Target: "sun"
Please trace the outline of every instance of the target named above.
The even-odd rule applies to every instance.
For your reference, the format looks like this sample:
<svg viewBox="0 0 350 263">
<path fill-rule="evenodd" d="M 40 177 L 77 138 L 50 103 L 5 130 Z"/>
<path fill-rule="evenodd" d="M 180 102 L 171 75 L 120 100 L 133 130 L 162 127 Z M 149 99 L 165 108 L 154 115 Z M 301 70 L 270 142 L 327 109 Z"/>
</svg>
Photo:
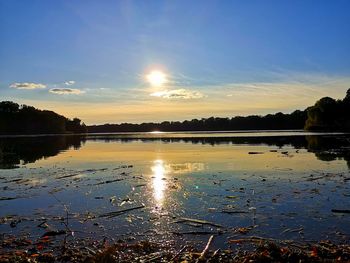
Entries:
<svg viewBox="0 0 350 263">
<path fill-rule="evenodd" d="M 161 86 L 167 82 L 167 78 L 166 74 L 165 74 L 161 71 L 157 70 L 153 70 L 148 74 L 146 76 L 147 81 L 153 86 L 157 86 L 157 87 Z"/>
</svg>

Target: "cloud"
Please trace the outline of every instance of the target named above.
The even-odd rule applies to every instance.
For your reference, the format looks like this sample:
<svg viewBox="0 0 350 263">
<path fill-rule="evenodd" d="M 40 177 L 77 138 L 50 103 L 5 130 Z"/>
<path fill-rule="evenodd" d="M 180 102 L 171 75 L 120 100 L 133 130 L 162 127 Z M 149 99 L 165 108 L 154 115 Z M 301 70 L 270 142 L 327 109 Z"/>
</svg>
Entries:
<svg viewBox="0 0 350 263">
<path fill-rule="evenodd" d="M 79 95 L 86 92 L 83 91 L 78 89 L 62 88 L 53 88 L 55 89 L 50 89 L 50 91 L 48 92 L 61 95 Z"/>
<path fill-rule="evenodd" d="M 72 80 L 64 82 L 65 85 L 70 86 L 75 84 L 75 81 Z"/>
<path fill-rule="evenodd" d="M 167 90 L 155 92 L 150 94 L 150 96 L 158 97 L 168 99 L 197 99 L 202 98 L 205 96 L 203 94 L 197 91 L 193 91 L 184 89 L 178 89 L 174 90 Z"/>
<path fill-rule="evenodd" d="M 27 90 L 42 89 L 46 88 L 46 86 L 45 84 L 37 83 L 30 83 L 28 82 L 18 83 L 17 82 L 10 85 L 10 88 L 21 89 Z"/>
</svg>

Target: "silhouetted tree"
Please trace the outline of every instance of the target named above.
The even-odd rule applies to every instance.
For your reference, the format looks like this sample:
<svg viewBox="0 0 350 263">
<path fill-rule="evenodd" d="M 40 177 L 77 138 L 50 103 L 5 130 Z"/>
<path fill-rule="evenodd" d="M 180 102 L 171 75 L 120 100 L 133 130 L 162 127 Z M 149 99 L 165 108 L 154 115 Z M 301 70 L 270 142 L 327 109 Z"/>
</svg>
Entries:
<svg viewBox="0 0 350 263">
<path fill-rule="evenodd" d="M 76 118 L 72 119 L 74 120 L 67 120 L 66 123 L 66 130 L 75 133 L 85 133 L 87 130 L 86 126 L 80 119 Z"/>
<path fill-rule="evenodd" d="M 44 134 L 77 133 L 82 133 L 86 132 L 86 126 L 78 119 L 70 120 L 52 111 L 43 110 L 39 110 L 31 106 L 23 105 L 20 106 L 16 103 L 8 101 L 2 101 L 0 104 L 0 134 L 14 135 L 15 134 Z"/>
<path fill-rule="evenodd" d="M 305 130 L 324 131 L 350 131 L 350 89 L 346 92 L 346 97 L 342 100 L 335 100 L 329 97 L 325 97 L 317 101 L 315 105 L 308 108 L 307 113 L 308 117 L 305 124 Z"/>
</svg>

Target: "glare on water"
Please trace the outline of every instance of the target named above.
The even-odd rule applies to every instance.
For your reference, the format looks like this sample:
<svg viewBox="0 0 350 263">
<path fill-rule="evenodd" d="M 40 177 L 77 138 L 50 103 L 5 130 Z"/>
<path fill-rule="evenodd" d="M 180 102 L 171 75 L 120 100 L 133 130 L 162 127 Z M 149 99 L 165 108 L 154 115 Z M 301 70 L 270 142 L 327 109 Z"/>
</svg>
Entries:
<svg viewBox="0 0 350 263">
<path fill-rule="evenodd" d="M 151 169 L 153 173 L 152 180 L 154 194 L 154 198 L 157 205 L 160 207 L 162 206 L 164 198 L 164 191 L 166 187 L 164 178 L 165 180 L 166 171 L 163 160 L 155 160 Z"/>
</svg>

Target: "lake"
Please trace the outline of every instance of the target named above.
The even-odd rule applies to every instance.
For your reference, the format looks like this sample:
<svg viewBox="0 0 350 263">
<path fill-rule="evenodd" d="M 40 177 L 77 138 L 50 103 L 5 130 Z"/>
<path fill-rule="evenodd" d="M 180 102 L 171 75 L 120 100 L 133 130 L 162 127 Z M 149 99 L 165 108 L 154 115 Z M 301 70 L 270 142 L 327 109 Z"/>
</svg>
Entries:
<svg viewBox="0 0 350 263">
<path fill-rule="evenodd" d="M 304 242 L 328 239 L 340 244 L 349 240 L 350 230 L 350 215 L 337 210 L 350 210 L 350 136 L 346 134 L 308 133 L 295 131 L 279 132 L 212 132 L 108 134 L 95 134 L 84 136 L 29 136 L 0 138 L 0 234 L 22 236 L 35 241 L 49 231 L 65 231 L 66 235 L 56 235 L 58 241 L 65 237 L 70 239 L 143 240 L 181 244 L 203 245 L 211 234 L 217 235 L 213 245 L 217 247 L 227 247 L 230 240 L 248 235 L 281 240 L 289 239 Z"/>
</svg>

